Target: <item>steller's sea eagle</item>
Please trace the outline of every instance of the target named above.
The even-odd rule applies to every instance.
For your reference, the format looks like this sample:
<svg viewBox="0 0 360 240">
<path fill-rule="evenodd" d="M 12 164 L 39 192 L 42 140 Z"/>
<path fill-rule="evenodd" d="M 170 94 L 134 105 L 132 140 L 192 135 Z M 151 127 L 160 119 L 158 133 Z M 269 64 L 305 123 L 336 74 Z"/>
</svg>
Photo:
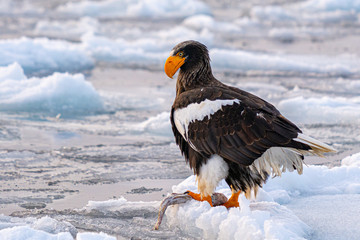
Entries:
<svg viewBox="0 0 360 240">
<path fill-rule="evenodd" d="M 224 178 L 232 191 L 232 195 L 224 205 L 227 208 L 239 206 L 238 197 L 242 190 L 248 198 L 252 190 L 255 194 L 270 175 L 277 176 L 286 170 L 302 173 L 304 154 L 311 154 L 321 156 L 327 152 L 335 152 L 336 150 L 330 146 L 303 134 L 297 126 L 287 119 L 271 104 L 252 94 L 237 88 L 223 84 L 214 77 L 212 73 L 208 51 L 206 46 L 196 41 L 184 41 L 174 47 L 164 66 L 165 72 L 170 79 L 180 69 L 176 85 L 176 97 L 171 110 L 170 118 L 174 135 L 178 146 L 197 178 L 199 194 L 188 191 L 186 193 L 196 200 L 207 201 L 212 206 L 211 196 L 219 182 Z"/>
</svg>

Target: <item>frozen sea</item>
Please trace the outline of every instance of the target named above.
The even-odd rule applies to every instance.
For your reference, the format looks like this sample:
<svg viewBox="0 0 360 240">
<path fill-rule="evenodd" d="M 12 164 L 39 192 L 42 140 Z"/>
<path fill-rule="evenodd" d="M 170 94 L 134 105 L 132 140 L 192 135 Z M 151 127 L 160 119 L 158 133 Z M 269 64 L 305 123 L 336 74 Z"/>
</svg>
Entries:
<svg viewBox="0 0 360 240">
<path fill-rule="evenodd" d="M 255 0 L 251 1 L 179 0 L 78 0 L 74 1 L 62 0 L 0 0 L 0 239 L 210 239 L 360 239 L 360 0 Z M 280 178 L 270 178 L 256 198 L 250 200 L 240 197 L 241 209 L 212 208 L 206 203 L 191 202 L 168 209 L 159 231 L 152 230 L 161 200 L 170 193 L 196 189 L 195 180 L 173 139 L 169 119 L 169 113 L 175 94 L 175 80 L 168 79 L 163 71 L 163 64 L 173 46 L 188 38 L 200 41 L 208 46 L 215 76 L 223 82 L 251 92 L 273 103 L 283 114 L 302 128 L 305 133 L 335 147 L 339 151 L 324 158 L 307 157 L 304 174 L 286 173 Z M 228 188 L 223 181 L 216 191 L 231 195 Z"/>
</svg>

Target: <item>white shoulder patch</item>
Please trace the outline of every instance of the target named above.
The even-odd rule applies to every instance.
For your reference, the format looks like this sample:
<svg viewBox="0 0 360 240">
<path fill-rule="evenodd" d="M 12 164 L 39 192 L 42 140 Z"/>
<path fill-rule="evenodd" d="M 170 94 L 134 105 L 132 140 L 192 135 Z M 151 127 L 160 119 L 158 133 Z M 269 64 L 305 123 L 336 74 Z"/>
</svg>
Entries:
<svg viewBox="0 0 360 240">
<path fill-rule="evenodd" d="M 208 118 L 216 112 L 223 109 L 221 107 L 228 105 L 232 105 L 235 103 L 240 103 L 240 100 L 236 99 L 226 100 L 216 100 L 212 101 L 207 99 L 199 103 L 193 103 L 183 108 L 174 111 L 174 122 L 177 129 L 186 141 L 187 139 L 188 125 L 196 120 L 201 121 L 208 115 Z"/>
</svg>

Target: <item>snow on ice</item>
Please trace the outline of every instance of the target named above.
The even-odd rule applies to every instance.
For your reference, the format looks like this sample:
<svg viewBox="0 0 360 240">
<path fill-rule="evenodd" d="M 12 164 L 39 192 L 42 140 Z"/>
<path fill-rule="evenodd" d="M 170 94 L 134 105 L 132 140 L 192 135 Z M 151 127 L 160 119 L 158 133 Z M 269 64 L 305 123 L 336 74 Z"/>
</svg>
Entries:
<svg viewBox="0 0 360 240">
<path fill-rule="evenodd" d="M 17 39 L 12 39 L 0 40 L 0 66 L 5 66 L 17 61 L 24 69 L 25 73 L 30 73 L 34 72 L 43 73 L 47 73 L 55 71 L 70 71 L 74 72 L 92 68 L 94 63 L 91 57 L 75 44 L 59 40 L 52 40 L 45 38 L 29 39 L 31 38 L 24 37 Z"/>
<path fill-rule="evenodd" d="M 73 38 L 80 37 L 84 34 L 90 32 L 96 33 L 99 28 L 99 22 L 97 19 L 89 17 L 83 17 L 78 20 L 59 21 L 53 20 L 52 21 L 48 20 L 41 20 L 37 22 L 35 27 L 34 32 L 39 35 L 44 35 L 56 37 L 60 38 L 65 36 L 67 38 Z"/>
<path fill-rule="evenodd" d="M 24 0 L 20 2 L 18 2 L 10 0 L 1 0 L 0 3 L 0 14 L 6 15 L 10 15 L 15 14 L 13 15 L 20 14 L 35 15 L 39 14 L 43 14 L 45 10 L 45 8 L 39 6 L 35 7 L 32 5 L 31 0 Z"/>
<path fill-rule="evenodd" d="M 177 43 L 186 39 L 195 39 L 205 43 L 211 47 L 213 39 L 212 35 L 205 29 L 199 32 L 187 29 L 183 27 L 178 27 L 170 31 L 161 31 L 153 33 L 153 35 L 146 38 L 141 38 L 135 41 L 130 41 L 123 38 L 113 39 L 102 36 L 98 36 L 91 32 L 86 33 L 82 37 L 82 42 L 78 44 L 64 41 L 41 38 L 32 39 L 26 38 L 7 40 L 0 40 L 0 66 L 5 66 L 17 61 L 24 69 L 25 73 L 47 73 L 53 71 L 82 71 L 93 67 L 94 63 L 93 59 L 100 61 L 121 63 L 128 66 L 137 65 L 152 65 L 161 66 L 164 60 L 168 55 L 171 47 Z M 338 76 L 346 76 L 354 74 L 359 74 L 360 62 L 357 57 L 350 55 L 344 55 L 329 59 L 318 56 L 300 56 L 280 54 L 270 54 L 220 48 L 210 48 L 210 55 L 214 68 L 225 69 L 248 72 L 248 71 L 269 72 L 280 72 L 310 74 L 328 74 Z"/>
<path fill-rule="evenodd" d="M 58 7 L 58 12 L 67 13 L 79 16 L 88 16 L 104 18 L 130 18 L 139 17 L 148 18 L 146 17 L 155 18 L 177 18 L 184 17 L 196 14 L 212 14 L 209 8 L 205 3 L 195 0 L 175 0 L 171 1 L 163 0 L 131 0 L 127 1 L 117 0 L 106 0 L 101 2 L 95 1 L 88 1 L 83 1 L 73 3 L 70 2 Z"/>
<path fill-rule="evenodd" d="M 331 201 L 334 208 L 327 208 L 325 212 L 337 214 L 336 204 L 347 205 L 352 205 L 352 200 L 355 195 L 360 193 L 360 153 L 356 153 L 343 159 L 341 166 L 332 168 L 321 166 L 308 166 L 304 168 L 303 175 L 299 175 L 295 172 L 286 172 L 280 177 L 270 179 L 260 191 L 255 199 L 247 200 L 242 194 L 239 199 L 241 208 L 235 208 L 228 210 L 223 206 L 211 208 L 207 202 L 191 201 L 181 205 L 169 207 L 162 226 L 179 229 L 188 236 L 210 239 L 237 239 L 238 235 L 245 239 L 306 239 L 314 235 L 316 239 L 326 239 L 335 232 L 334 239 L 350 239 L 360 232 L 356 225 L 349 225 L 343 226 L 341 221 L 337 218 L 326 219 L 327 232 L 322 232 L 320 222 L 310 226 L 300 219 L 304 216 L 308 218 L 317 217 L 318 209 L 312 209 L 314 205 L 318 204 L 318 197 L 324 202 Z M 79 239 L 115 239 L 114 237 L 101 233 L 78 233 L 75 227 L 68 222 L 55 220 L 49 217 L 45 217 L 38 219 L 30 217 L 20 218 L 0 215 L 0 239 L 24 239 L 30 236 L 36 239 L 71 239 L 75 236 Z M 100 211 L 104 213 L 134 211 L 155 211 L 161 202 L 131 202 L 122 197 L 118 199 L 111 199 L 107 201 L 89 201 L 87 205 L 77 211 Z M 197 191 L 195 176 L 190 176 L 179 184 L 173 187 L 173 192 L 183 192 L 187 190 Z M 216 190 L 230 197 L 231 191 L 223 180 Z M 334 196 L 340 196 L 339 201 L 333 202 Z"/>
<path fill-rule="evenodd" d="M 336 98 L 326 97 L 317 98 L 315 97 L 305 98 L 301 96 L 299 97 L 291 98 L 284 100 L 280 101 L 278 105 L 280 111 L 286 116 L 290 119 L 306 124 L 307 123 L 344 123 L 355 122 L 360 121 L 360 98 L 358 97 L 351 98 L 335 97 Z"/>
<path fill-rule="evenodd" d="M 242 32 L 242 29 L 238 26 L 232 23 L 216 21 L 212 16 L 206 15 L 195 15 L 185 19 L 182 24 L 187 27 L 199 30 L 205 29 L 206 28 L 212 31 L 219 32 L 226 32 L 227 34 L 240 33 Z"/>
<path fill-rule="evenodd" d="M 214 67 L 225 69 L 234 69 L 242 71 L 261 71 L 290 72 L 288 73 L 294 72 L 306 74 L 307 73 L 314 73 L 340 75 L 347 75 L 359 73 L 360 65 L 360 61 L 355 60 L 355 56 L 339 56 L 335 59 L 324 58 L 320 56 L 296 55 L 269 54 L 252 52 L 240 50 L 234 50 L 214 48 L 210 50 L 210 55 Z"/>
<path fill-rule="evenodd" d="M 302 221 L 288 208 L 287 204 L 299 199 L 307 199 L 319 195 L 330 199 L 335 194 L 339 195 L 360 194 L 360 154 L 358 153 L 344 159 L 341 166 L 332 168 L 321 166 L 311 166 L 305 167 L 303 175 L 299 175 L 295 172 L 286 172 L 280 177 L 270 179 L 260 191 L 256 199 L 250 201 L 246 200 L 244 196 L 240 196 L 240 203 L 241 209 L 232 209 L 228 211 L 223 207 L 219 207 L 211 208 L 207 202 L 200 203 L 193 201 L 180 206 L 173 207 L 168 209 L 166 214 L 167 218 L 167 224 L 174 227 L 179 226 L 187 231 L 193 232 L 194 236 L 212 239 L 236 239 L 236 236 L 242 236 L 246 239 L 297 239 L 308 238 L 313 231 L 318 231 L 318 229 L 312 229 Z M 196 191 L 195 177 L 191 176 L 178 185 L 173 187 L 173 192 L 183 192 L 187 190 Z M 215 191 L 223 193 L 229 197 L 231 193 L 229 188 L 224 181 L 223 181 Z M 328 219 L 328 224 L 341 232 L 342 226 L 339 226 L 338 219 Z M 353 230 L 351 227 L 341 234 L 347 240 L 347 236 L 351 236 Z M 309 202 L 308 209 L 301 209 L 298 211 L 311 212 L 311 202 Z M 344 196 L 344 201 L 351 201 L 346 196 Z M 336 211 L 336 209 L 328 209 L 328 211 Z M 293 203 L 292 208 L 297 207 Z"/>
<path fill-rule="evenodd" d="M 6 67 L 0 67 L 0 111 L 16 112 L 20 111 L 27 112 L 46 112 L 54 114 L 84 114 L 93 113 L 97 111 L 101 111 L 103 107 L 102 99 L 90 82 L 87 82 L 82 74 L 55 73 L 47 77 L 41 78 L 34 77 L 28 78 L 24 75 L 22 67 L 18 63 L 14 63 Z"/>
<path fill-rule="evenodd" d="M 159 66 L 162 65 L 164 60 L 168 55 L 172 47 L 179 42 L 190 39 L 195 39 L 209 45 L 212 41 L 213 36 L 207 29 L 199 32 L 180 26 L 181 27 L 176 27 L 170 30 L 163 30 L 152 32 L 147 34 L 139 33 L 138 40 L 128 40 L 124 38 L 111 39 L 104 36 L 96 35 L 90 32 L 82 36 L 82 48 L 86 50 L 90 54 L 99 61 L 114 62 L 130 65 L 134 64 L 139 65 L 155 65 Z"/>
<path fill-rule="evenodd" d="M 61 222 L 49 217 L 43 217 L 38 219 L 31 217 L 23 218 L 11 217 L 3 215 L 0 215 L 0 239 L 13 240 L 27 239 L 46 240 L 72 240 L 76 237 L 77 240 L 90 240 L 94 239 L 99 240 L 116 240 L 116 238 L 111 236 L 104 233 L 95 233 L 85 232 L 79 233 L 73 225 L 67 222 Z"/>
<path fill-rule="evenodd" d="M 356 21 L 358 18 L 357 14 L 360 10 L 360 1 L 356 0 L 346 0 L 342 1 L 326 0 L 316 1 L 318 0 L 309 0 L 304 2 L 296 3 L 291 3 L 285 6 L 287 7 L 279 6 L 260 6 L 254 7 L 251 11 L 251 15 L 252 17 L 261 21 L 272 21 L 274 22 L 286 20 L 291 22 L 326 23 L 338 23 L 346 21 Z"/>
<path fill-rule="evenodd" d="M 172 133 L 170 121 L 170 112 L 163 112 L 153 117 L 151 117 L 144 121 L 140 123 L 133 125 L 129 126 L 130 129 L 135 132 L 145 133 L 149 133 L 155 135 L 159 135 L 168 136 L 172 137 Z"/>
</svg>

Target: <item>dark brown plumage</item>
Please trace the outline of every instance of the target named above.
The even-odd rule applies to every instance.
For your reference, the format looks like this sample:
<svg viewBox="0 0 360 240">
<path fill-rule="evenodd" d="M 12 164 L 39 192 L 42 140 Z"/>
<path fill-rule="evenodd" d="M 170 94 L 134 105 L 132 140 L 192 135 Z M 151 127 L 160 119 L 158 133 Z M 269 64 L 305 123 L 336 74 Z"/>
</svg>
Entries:
<svg viewBox="0 0 360 240">
<path fill-rule="evenodd" d="M 302 166 L 303 153 L 308 152 L 319 155 L 323 152 L 327 152 L 335 150 L 325 144 L 317 146 L 308 136 L 303 140 L 298 139 L 302 132 L 297 126 L 282 116 L 274 106 L 258 97 L 240 89 L 223 84 L 214 77 L 212 73 L 208 51 L 204 45 L 195 41 L 186 41 L 175 46 L 165 66 L 166 73 L 171 77 L 176 71 L 180 67 L 176 88 L 176 97 L 172 107 L 170 118 L 174 135 L 182 153 L 196 175 L 199 176 L 202 168 L 212 156 L 217 155 L 223 159 L 228 166 L 226 181 L 233 190 L 241 190 L 247 192 L 262 185 L 273 169 L 265 168 L 266 163 L 259 162 L 259 167 L 253 166 L 254 161 L 262 157 L 267 150 L 277 146 L 285 154 L 284 158 L 296 158 L 277 163 L 275 159 L 271 159 L 272 153 L 263 161 L 274 161 L 273 167 L 278 173 L 280 168 L 290 165 L 290 171 Z M 196 117 L 190 116 L 192 107 L 198 111 L 193 113 Z M 189 109 L 186 114 L 177 110 Z M 199 115 L 202 110 L 204 115 Z M 213 113 L 211 109 L 215 109 Z"/>
</svg>

